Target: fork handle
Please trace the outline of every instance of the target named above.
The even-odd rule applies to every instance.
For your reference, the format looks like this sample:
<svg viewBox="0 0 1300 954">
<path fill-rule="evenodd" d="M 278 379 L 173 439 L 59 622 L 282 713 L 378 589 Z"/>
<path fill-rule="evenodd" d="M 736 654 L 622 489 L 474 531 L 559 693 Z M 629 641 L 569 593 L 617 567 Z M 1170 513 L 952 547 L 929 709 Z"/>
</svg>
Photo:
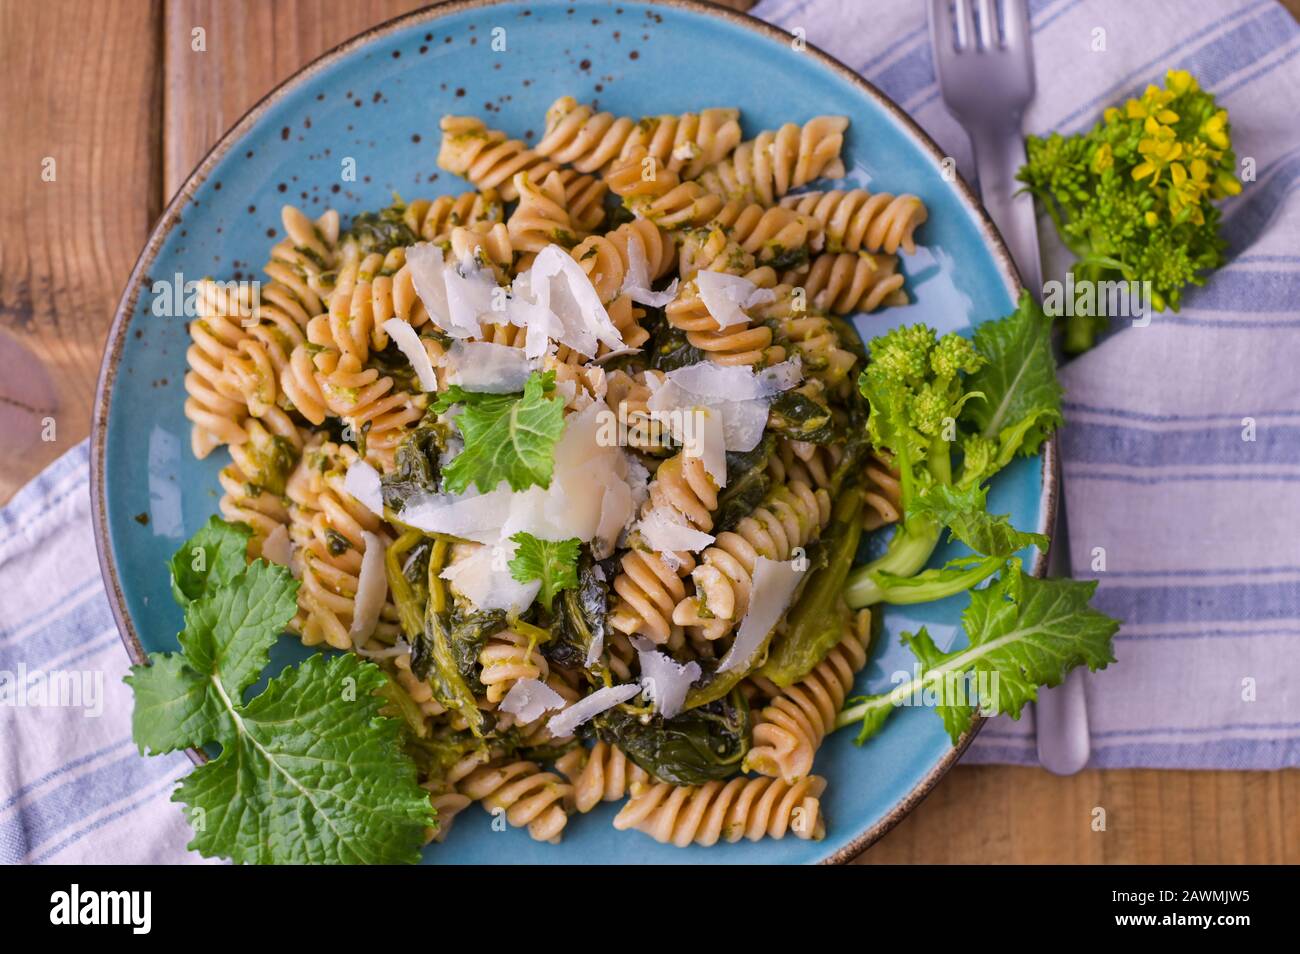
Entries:
<svg viewBox="0 0 1300 954">
<path fill-rule="evenodd" d="M 1019 114 L 1013 114 L 1007 126 L 980 127 L 970 132 L 983 203 L 1004 239 L 1019 270 L 1023 285 L 1037 297 L 1041 297 L 1041 270 L 1036 221 L 1032 196 L 1025 192 L 1017 193 L 1021 185 L 1014 176 L 1025 160 Z"/>
</svg>

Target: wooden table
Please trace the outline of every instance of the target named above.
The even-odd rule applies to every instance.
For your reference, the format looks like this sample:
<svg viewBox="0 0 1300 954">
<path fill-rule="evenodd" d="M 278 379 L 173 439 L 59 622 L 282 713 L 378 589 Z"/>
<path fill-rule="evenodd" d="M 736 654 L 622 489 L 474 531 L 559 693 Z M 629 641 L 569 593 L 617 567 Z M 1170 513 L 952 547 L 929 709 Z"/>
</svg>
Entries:
<svg viewBox="0 0 1300 954">
<path fill-rule="evenodd" d="M 373 24 L 421 5 L 419 0 L 170 0 L 0 0 L 0 57 L 7 79 L 0 93 L 0 192 L 0 357 L 0 502 L 86 434 L 103 339 L 124 280 L 163 205 L 214 141 L 256 100 L 306 61 Z M 1089 771 L 1065 780 L 1035 769 L 965 766 L 956 768 L 919 809 L 860 860 L 867 862 L 1300 862 L 1300 772 Z M 205 27 L 207 52 L 191 51 L 191 29 Z M 1095 807 L 1106 808 L 1107 831 L 1091 830 Z M 43 181 L 47 159 L 54 159 L 55 181 Z M 747 9 L 749 0 L 729 0 L 727 5 Z"/>
</svg>

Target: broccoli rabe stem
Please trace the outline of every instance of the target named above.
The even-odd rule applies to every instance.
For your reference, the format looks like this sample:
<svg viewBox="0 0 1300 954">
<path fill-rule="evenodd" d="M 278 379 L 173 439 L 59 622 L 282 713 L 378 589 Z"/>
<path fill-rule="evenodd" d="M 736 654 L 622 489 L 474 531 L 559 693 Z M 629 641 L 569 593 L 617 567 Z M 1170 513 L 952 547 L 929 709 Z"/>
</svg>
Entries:
<svg viewBox="0 0 1300 954">
<path fill-rule="evenodd" d="M 902 502 L 905 510 L 903 522 L 899 525 L 889 543 L 885 554 L 853 572 L 848 578 L 846 596 L 850 606 L 855 609 L 881 602 L 881 589 L 874 577 L 878 572 L 907 577 L 913 576 L 923 569 L 938 543 L 942 527 L 929 518 L 906 515 L 907 503 L 915 497 L 914 479 L 906 450 L 901 448 L 896 457 L 902 480 Z M 952 475 L 950 443 L 940 436 L 933 439 L 927 451 L 926 469 L 935 484 L 952 485 Z"/>
<path fill-rule="evenodd" d="M 900 605 L 932 602 L 967 591 L 997 572 L 1006 562 L 1005 557 L 985 557 L 960 570 L 946 569 L 925 571 L 909 578 L 864 574 L 852 576 L 844 594 L 848 605 L 854 609 L 881 603 Z"/>
</svg>

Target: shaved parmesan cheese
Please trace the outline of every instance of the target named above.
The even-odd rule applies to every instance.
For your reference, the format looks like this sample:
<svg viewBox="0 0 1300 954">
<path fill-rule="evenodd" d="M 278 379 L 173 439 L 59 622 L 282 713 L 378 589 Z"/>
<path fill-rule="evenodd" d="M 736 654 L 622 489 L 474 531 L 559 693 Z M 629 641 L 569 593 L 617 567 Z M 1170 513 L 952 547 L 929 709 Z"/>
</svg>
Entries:
<svg viewBox="0 0 1300 954">
<path fill-rule="evenodd" d="M 757 375 L 748 366 L 725 366 L 705 361 L 669 372 L 647 400 L 647 407 L 672 425 L 692 409 L 701 407 L 713 409 L 721 416 L 725 451 L 747 451 L 758 445 L 766 425 L 770 400 L 781 391 L 798 383 L 800 374 L 798 362 L 783 362 Z M 674 437 L 683 440 L 674 425 Z"/>
<path fill-rule="evenodd" d="M 470 261 L 459 267 L 446 267 L 443 272 L 447 304 L 447 322 L 443 329 L 452 337 L 465 338 L 481 334 L 480 319 L 485 318 L 490 322 L 498 320 L 504 316 L 493 311 L 494 296 L 505 296 L 491 270 L 485 267 L 477 267 Z"/>
<path fill-rule="evenodd" d="M 699 456 L 702 460 L 703 467 L 719 489 L 725 487 L 727 482 L 726 453 L 726 441 L 723 415 L 715 409 L 697 408 L 690 418 L 694 423 L 695 435 L 687 435 L 686 451 L 689 456 Z"/>
<path fill-rule="evenodd" d="M 495 490 L 480 495 L 471 489 L 462 495 L 434 494 L 409 498 L 401 512 L 402 523 L 429 533 L 441 533 L 483 543 L 492 543 L 500 538 L 502 526 L 509 513 L 512 495 L 507 484 L 503 482 Z"/>
<path fill-rule="evenodd" d="M 535 678 L 523 678 L 516 681 L 499 704 L 499 711 L 515 715 L 519 724 L 528 724 L 534 722 L 546 711 L 563 708 L 566 700 L 549 686 Z"/>
<path fill-rule="evenodd" d="M 429 357 L 416 331 L 406 322 L 399 318 L 393 318 L 384 322 L 383 328 L 396 344 L 399 350 L 405 355 L 415 372 L 423 392 L 435 392 L 437 388 L 437 379 Z"/>
<path fill-rule="evenodd" d="M 354 648 L 363 647 L 373 633 L 387 598 L 388 588 L 385 566 L 385 543 L 381 537 L 368 531 L 362 531 L 365 548 L 362 558 L 354 602 L 352 623 L 349 632 Z"/>
<path fill-rule="evenodd" d="M 689 526 L 681 515 L 668 506 L 657 506 L 647 511 L 635 527 L 650 548 L 661 553 L 674 553 L 680 551 L 698 552 L 714 542 L 714 536 Z"/>
<path fill-rule="evenodd" d="M 708 270 L 697 273 L 695 281 L 700 297 L 709 313 L 721 328 L 749 321 L 749 316 L 741 309 L 776 300 L 774 292 L 769 289 L 760 289 L 751 281 L 741 276 Z"/>
<path fill-rule="evenodd" d="M 546 727 L 556 738 L 562 738 L 572 734 L 577 727 L 600 713 L 633 697 L 642 692 L 639 684 L 625 684 L 600 689 L 582 698 L 549 720 Z"/>
<path fill-rule="evenodd" d="M 366 461 L 359 459 L 350 464 L 344 480 L 344 489 L 360 503 L 377 516 L 383 517 L 384 511 L 379 473 Z"/>
<path fill-rule="evenodd" d="M 739 668 L 747 670 L 787 607 L 804 572 L 796 567 L 795 561 L 776 562 L 759 555 L 752 576 L 750 603 L 731 647 L 718 665 L 717 672 L 724 672 Z"/>
<path fill-rule="evenodd" d="M 528 288 L 536 305 L 548 310 L 558 318 L 565 331 L 557 340 L 589 358 L 596 356 L 598 342 L 612 349 L 622 348 L 625 344 L 617 327 L 613 324 L 594 287 L 581 267 L 561 246 L 551 244 L 539 252 L 529 272 Z"/>
<path fill-rule="evenodd" d="M 663 307 L 676 298 L 678 284 L 678 280 L 674 279 L 664 291 L 657 293 L 651 291 L 651 279 L 648 262 L 642 242 L 636 237 L 627 244 L 628 261 L 621 292 L 627 295 L 635 302 L 653 307 Z"/>
<path fill-rule="evenodd" d="M 284 525 L 277 525 L 262 542 L 261 555 L 268 562 L 290 567 L 293 559 L 293 544 Z"/>
<path fill-rule="evenodd" d="M 721 401 L 740 401 L 773 397 L 781 391 L 795 386 L 801 379 L 799 360 L 795 358 L 772 366 L 756 374 L 748 365 L 723 365 L 709 361 L 703 361 L 673 370 L 666 375 L 666 380 L 705 403 L 711 404 Z"/>
<path fill-rule="evenodd" d="M 451 369 L 447 382 L 459 385 L 468 391 L 503 394 L 522 391 L 529 376 L 537 364 L 529 360 L 523 350 L 515 347 L 480 341 L 455 341 L 447 358 Z"/>
<path fill-rule="evenodd" d="M 655 644 L 641 635 L 632 638 L 633 645 L 637 649 L 641 675 L 640 681 L 645 694 L 653 703 L 657 712 L 666 718 L 671 718 L 681 711 L 690 687 L 703 674 L 699 663 L 692 661 L 683 665 L 656 649 Z"/>
<path fill-rule="evenodd" d="M 443 274 L 445 265 L 442 248 L 429 242 L 422 242 L 407 248 L 405 255 L 406 266 L 409 270 L 416 293 L 428 312 L 440 326 L 445 328 L 449 311 Z"/>
<path fill-rule="evenodd" d="M 457 547 L 458 552 L 439 576 L 449 581 L 453 593 L 467 599 L 477 610 L 501 610 L 514 614 L 522 613 L 535 599 L 542 583 L 536 579 L 524 584 L 514 580 L 507 563 L 515 554 L 518 544 L 509 540 L 502 540 L 495 545 L 474 547 Z"/>
</svg>

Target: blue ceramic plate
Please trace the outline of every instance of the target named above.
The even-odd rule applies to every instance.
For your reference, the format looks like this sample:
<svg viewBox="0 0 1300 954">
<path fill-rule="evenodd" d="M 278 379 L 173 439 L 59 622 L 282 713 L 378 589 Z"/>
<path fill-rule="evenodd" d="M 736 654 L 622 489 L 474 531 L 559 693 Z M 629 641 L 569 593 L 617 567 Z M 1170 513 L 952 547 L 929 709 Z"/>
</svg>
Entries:
<svg viewBox="0 0 1300 954">
<path fill-rule="evenodd" d="M 857 319 L 858 330 L 869 337 L 894 324 L 926 321 L 942 330 L 963 329 L 1010 311 L 1018 284 L 1006 251 L 966 185 L 942 178 L 940 153 L 895 105 L 836 61 L 814 50 L 795 51 L 787 35 L 745 16 L 689 3 L 576 0 L 572 3 L 451 3 L 378 27 L 318 60 L 256 106 L 206 157 L 161 218 L 131 277 L 112 327 L 99 384 L 93 441 L 93 495 L 101 563 L 124 640 L 137 662 L 149 651 L 174 650 L 182 617 L 170 594 L 165 560 L 216 510 L 224 451 L 198 462 L 189 453 L 189 425 L 182 412 L 187 335 L 183 319 L 153 316 L 151 285 L 157 278 L 254 275 L 267 256 L 282 203 L 294 202 L 314 217 L 330 205 L 347 215 L 388 205 L 395 190 L 408 199 L 464 190 L 465 183 L 437 169 L 438 119 L 446 113 L 483 115 L 490 125 L 535 140 L 550 102 L 566 93 L 622 115 L 643 115 L 725 105 L 740 107 L 746 135 L 825 112 L 852 118 L 844 150 L 850 184 L 922 196 L 931 212 L 919 235 L 924 247 L 904 262 L 912 305 Z M 882 834 L 922 798 L 957 757 L 937 717 L 930 712 L 904 708 L 871 743 L 856 749 L 849 732 L 836 733 L 818 755 L 817 771 L 830 781 L 824 804 L 829 834 L 822 843 L 788 839 L 680 850 L 610 828 L 612 805 L 571 821 L 560 846 L 533 843 L 524 831 L 493 832 L 484 812 L 463 813 L 446 843 L 426 853 L 437 862 L 698 862 L 781 863 L 847 859 Z M 899 632 L 923 623 L 941 644 L 959 638 L 959 600 L 891 611 L 857 689 L 881 692 L 896 670 L 911 670 L 911 655 L 897 643 Z M 1016 526 L 1047 528 L 1053 499 L 1050 460 L 1022 460 L 998 477 L 992 492 L 992 512 L 1009 512 Z M 291 660 L 304 651 L 287 637 L 275 662 Z M 341 182 L 342 158 L 356 159 L 356 182 Z M 500 27 L 507 50 L 495 53 L 491 38 Z"/>
</svg>

